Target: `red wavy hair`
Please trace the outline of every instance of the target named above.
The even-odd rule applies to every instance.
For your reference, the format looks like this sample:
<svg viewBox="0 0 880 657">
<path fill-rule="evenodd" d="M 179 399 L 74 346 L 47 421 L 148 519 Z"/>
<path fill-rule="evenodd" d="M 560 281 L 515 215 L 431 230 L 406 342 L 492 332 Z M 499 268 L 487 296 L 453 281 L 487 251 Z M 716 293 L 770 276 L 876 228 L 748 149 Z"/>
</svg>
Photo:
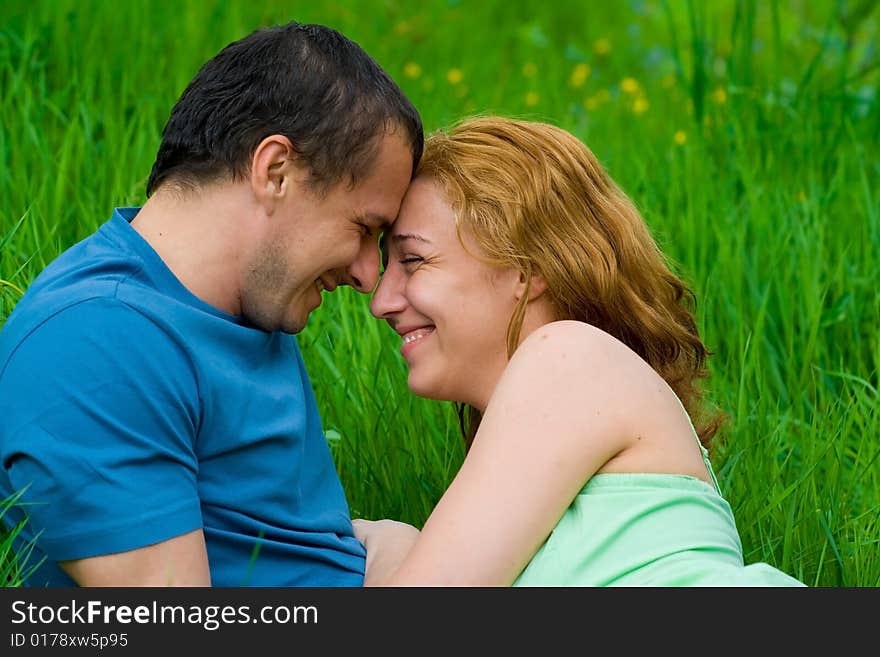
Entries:
<svg viewBox="0 0 880 657">
<path fill-rule="evenodd" d="M 699 335 L 693 311 L 695 303 L 693 291 L 674 272 L 635 205 L 607 173 L 590 149 L 572 134 L 553 125 L 491 116 L 466 119 L 446 131 L 435 132 L 427 138 L 417 174 L 438 181 L 455 213 L 459 236 L 463 230 L 474 238 L 482 253 L 473 254 L 493 265 L 518 269 L 529 283 L 534 273 L 543 277 L 557 319 L 579 320 L 600 328 L 625 343 L 653 367 L 673 389 L 688 412 L 702 443 L 707 447 L 726 417 L 718 412 L 708 413 L 701 408 L 703 397 L 698 383 L 709 375 L 704 363 L 710 354 Z M 507 340 L 509 357 L 518 345 L 528 295 L 524 295 L 509 322 Z M 459 407 L 465 442 L 469 446 L 481 418 L 474 408 Z"/>
</svg>

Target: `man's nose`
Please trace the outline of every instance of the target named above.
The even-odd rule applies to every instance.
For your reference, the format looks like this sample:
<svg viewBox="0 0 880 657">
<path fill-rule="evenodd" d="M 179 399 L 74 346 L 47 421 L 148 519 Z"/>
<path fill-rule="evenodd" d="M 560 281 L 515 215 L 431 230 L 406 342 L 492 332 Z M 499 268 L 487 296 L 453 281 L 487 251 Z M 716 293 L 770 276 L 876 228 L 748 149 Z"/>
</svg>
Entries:
<svg viewBox="0 0 880 657">
<path fill-rule="evenodd" d="M 347 273 L 349 280 L 349 284 L 361 293 L 368 293 L 375 288 L 379 278 L 379 269 L 380 255 L 376 242 L 370 242 L 362 247 L 360 252 L 357 258 L 348 269 Z"/>
</svg>

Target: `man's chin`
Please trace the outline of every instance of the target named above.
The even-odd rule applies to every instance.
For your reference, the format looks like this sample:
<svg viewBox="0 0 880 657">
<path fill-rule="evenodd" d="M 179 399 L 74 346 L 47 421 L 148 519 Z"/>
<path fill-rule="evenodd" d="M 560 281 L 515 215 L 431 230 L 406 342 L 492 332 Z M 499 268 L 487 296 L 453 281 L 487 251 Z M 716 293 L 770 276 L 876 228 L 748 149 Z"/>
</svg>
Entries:
<svg viewBox="0 0 880 657">
<path fill-rule="evenodd" d="M 297 334 L 304 330 L 307 324 L 309 315 L 307 315 L 303 318 L 298 318 L 285 322 L 278 330 L 286 334 Z"/>
<path fill-rule="evenodd" d="M 302 317 L 284 317 L 271 319 L 267 317 L 253 318 L 251 317 L 247 318 L 250 326 L 269 333 L 279 332 L 287 334 L 296 334 L 302 331 L 305 327 L 309 317 L 309 313 Z"/>
</svg>

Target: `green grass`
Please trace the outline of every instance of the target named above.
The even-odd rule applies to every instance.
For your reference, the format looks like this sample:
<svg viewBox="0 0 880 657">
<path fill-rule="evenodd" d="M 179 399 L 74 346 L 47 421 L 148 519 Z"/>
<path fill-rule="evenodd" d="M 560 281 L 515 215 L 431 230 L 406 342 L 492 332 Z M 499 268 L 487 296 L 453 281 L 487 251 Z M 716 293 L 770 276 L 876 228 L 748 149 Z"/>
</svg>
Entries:
<svg viewBox="0 0 880 657">
<path fill-rule="evenodd" d="M 711 397 L 733 418 L 713 459 L 741 532 L 747 561 L 769 561 L 814 586 L 880 586 L 880 416 L 877 391 L 880 366 L 880 102 L 878 98 L 880 15 L 873 2 L 717 0 L 542 3 L 439 1 L 415 4 L 383 2 L 129 2 L 4 0 L 0 16 L 0 324 L 38 272 L 66 247 L 97 229 L 116 205 L 139 204 L 165 119 L 174 101 L 204 60 L 228 43 L 261 26 L 295 19 L 332 25 L 360 43 L 398 80 L 421 111 L 428 131 L 468 114 L 493 112 L 554 122 L 582 137 L 641 208 L 659 241 L 697 292 L 699 326 L 711 350 Z M 355 517 L 395 517 L 420 525 L 457 468 L 463 455 L 452 406 L 413 398 L 405 386 L 406 371 L 390 331 L 369 316 L 366 298 L 344 290 L 330 295 L 300 338 L 334 456 Z M 1 541 L 0 582 L 17 585 L 21 566 Z"/>
</svg>

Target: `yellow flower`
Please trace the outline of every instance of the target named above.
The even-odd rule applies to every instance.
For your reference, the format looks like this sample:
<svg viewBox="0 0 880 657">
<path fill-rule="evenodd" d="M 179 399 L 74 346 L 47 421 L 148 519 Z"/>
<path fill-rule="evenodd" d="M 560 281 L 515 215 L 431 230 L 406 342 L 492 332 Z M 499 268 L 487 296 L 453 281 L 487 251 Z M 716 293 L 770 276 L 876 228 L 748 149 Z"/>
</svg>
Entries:
<svg viewBox="0 0 880 657">
<path fill-rule="evenodd" d="M 720 105 L 727 103 L 727 94 L 726 90 L 722 87 L 717 87 L 712 94 L 712 97 L 715 102 Z"/>
<path fill-rule="evenodd" d="M 598 100 L 595 96 L 591 96 L 583 100 L 583 105 L 587 110 L 592 111 L 598 108 L 600 104 Z"/>
<path fill-rule="evenodd" d="M 685 144 L 687 140 L 687 136 L 685 132 L 679 129 L 674 135 L 674 140 L 676 144 L 681 145 Z"/>
<path fill-rule="evenodd" d="M 627 77 L 622 80 L 620 85 L 622 89 L 625 93 L 632 94 L 636 93 L 639 89 L 639 85 L 638 81 L 631 77 Z"/>
<path fill-rule="evenodd" d="M 581 87 L 592 72 L 590 66 L 584 63 L 579 63 L 573 68 L 569 81 L 571 86 L 576 87 Z"/>
<path fill-rule="evenodd" d="M 529 62 L 524 65 L 522 69 L 522 74 L 526 77 L 534 77 L 537 72 L 537 66 L 533 63 Z"/>
<path fill-rule="evenodd" d="M 632 107 L 632 111 L 636 114 L 641 114 L 645 112 L 649 108 L 649 104 L 645 97 L 639 97 L 634 100 Z"/>
<path fill-rule="evenodd" d="M 447 79 L 449 83 L 455 85 L 460 83 L 463 78 L 463 74 L 461 70 L 457 68 L 451 68 L 447 73 Z"/>
<path fill-rule="evenodd" d="M 606 38 L 600 38 L 594 42 L 594 52 L 598 55 L 603 56 L 608 54 L 611 50 L 611 42 Z"/>
<path fill-rule="evenodd" d="M 607 89 L 600 89 L 595 96 L 595 97 L 600 104 L 605 103 L 609 101 L 611 97 L 610 91 Z"/>
<path fill-rule="evenodd" d="M 421 68 L 417 63 L 413 62 L 408 62 L 404 67 L 403 71 L 405 76 L 412 79 L 416 79 L 420 77 L 422 72 Z"/>
<path fill-rule="evenodd" d="M 525 99 L 525 104 L 530 107 L 534 106 L 538 104 L 540 99 L 538 93 L 531 91 L 526 94 Z"/>
<path fill-rule="evenodd" d="M 403 20 L 395 26 L 394 31 L 397 35 L 403 35 L 410 31 L 410 24 L 407 20 Z"/>
</svg>

